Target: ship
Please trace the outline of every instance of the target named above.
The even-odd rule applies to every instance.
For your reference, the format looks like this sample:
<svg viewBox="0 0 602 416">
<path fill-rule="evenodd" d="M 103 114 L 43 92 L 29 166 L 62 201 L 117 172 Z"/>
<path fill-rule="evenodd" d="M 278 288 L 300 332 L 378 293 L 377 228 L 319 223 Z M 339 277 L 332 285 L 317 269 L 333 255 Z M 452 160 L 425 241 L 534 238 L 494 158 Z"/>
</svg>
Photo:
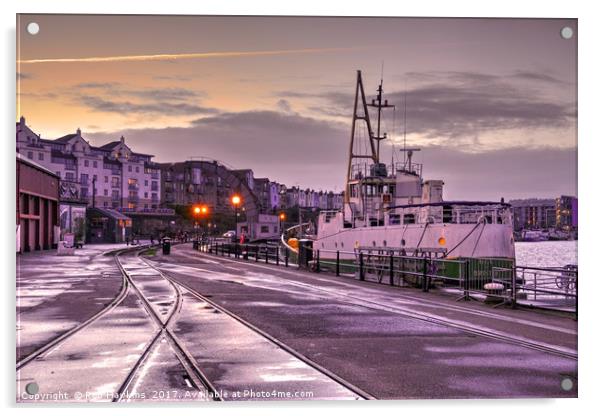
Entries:
<svg viewBox="0 0 602 416">
<path fill-rule="evenodd" d="M 387 110 L 396 107 L 384 98 L 382 77 L 374 99 L 368 101 L 365 94 L 361 71 L 357 71 L 354 106 L 343 202 L 342 209 L 321 211 L 311 239 L 314 252 L 319 249 L 321 258 L 356 258 L 359 251 L 386 253 L 410 256 L 424 256 L 452 259 L 491 259 L 508 260 L 502 263 L 513 264 L 515 256 L 512 207 L 502 199 L 498 201 L 448 201 L 443 199 L 443 180 L 423 180 L 423 165 L 414 161 L 414 154 L 422 149 L 405 146 L 405 98 L 404 103 L 404 143 L 397 161 L 392 158 L 391 163 L 382 163 L 381 158 L 382 141 L 387 140 L 387 133 L 382 131 L 384 124 L 383 115 Z M 369 108 L 376 120 L 375 130 Z"/>
</svg>

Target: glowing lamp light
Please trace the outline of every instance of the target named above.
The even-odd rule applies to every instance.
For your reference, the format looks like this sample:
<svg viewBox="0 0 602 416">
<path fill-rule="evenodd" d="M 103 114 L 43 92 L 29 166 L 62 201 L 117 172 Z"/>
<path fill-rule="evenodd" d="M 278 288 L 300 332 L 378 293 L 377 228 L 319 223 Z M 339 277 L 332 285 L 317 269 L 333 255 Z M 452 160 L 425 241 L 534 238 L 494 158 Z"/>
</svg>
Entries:
<svg viewBox="0 0 602 416">
<path fill-rule="evenodd" d="M 444 246 L 446 243 L 446 239 L 444 237 L 440 237 L 438 240 L 439 245 Z"/>
<path fill-rule="evenodd" d="M 284 221 L 286 217 L 286 215 L 284 213 L 280 213 L 279 218 L 281 221 Z"/>
<path fill-rule="evenodd" d="M 240 204 L 241 200 L 240 196 L 236 195 L 234 195 L 231 200 L 232 204 L 236 206 Z"/>
<path fill-rule="evenodd" d="M 204 206 L 200 208 L 200 212 L 203 214 L 206 214 L 208 212 L 208 208 L 205 206 Z"/>
<path fill-rule="evenodd" d="M 195 206 L 194 209 L 194 213 L 198 215 L 199 214 L 201 213 L 201 207 L 197 206 Z"/>
</svg>

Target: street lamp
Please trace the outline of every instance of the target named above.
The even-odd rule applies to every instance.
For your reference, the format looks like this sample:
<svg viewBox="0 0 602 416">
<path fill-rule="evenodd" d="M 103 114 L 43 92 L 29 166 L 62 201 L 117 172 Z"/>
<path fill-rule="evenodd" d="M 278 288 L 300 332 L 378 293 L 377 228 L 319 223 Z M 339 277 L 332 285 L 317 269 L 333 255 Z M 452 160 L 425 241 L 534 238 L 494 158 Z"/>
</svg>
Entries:
<svg viewBox="0 0 602 416">
<path fill-rule="evenodd" d="M 283 212 L 282 211 L 279 215 L 279 227 L 281 235 L 283 231 L 282 227 L 282 223 L 285 221 L 286 217 L 286 214 Z"/>
<path fill-rule="evenodd" d="M 232 196 L 231 201 L 234 206 L 235 210 L 235 241 L 238 241 L 237 227 L 238 223 L 238 208 L 241 202 L 241 197 L 236 194 Z"/>
<path fill-rule="evenodd" d="M 201 225 L 200 222 L 201 217 L 205 216 L 208 212 L 208 207 L 205 205 L 195 205 L 193 208 L 193 213 L 196 221 L 196 236 L 197 244 L 198 246 L 199 236 L 199 230 Z"/>
</svg>

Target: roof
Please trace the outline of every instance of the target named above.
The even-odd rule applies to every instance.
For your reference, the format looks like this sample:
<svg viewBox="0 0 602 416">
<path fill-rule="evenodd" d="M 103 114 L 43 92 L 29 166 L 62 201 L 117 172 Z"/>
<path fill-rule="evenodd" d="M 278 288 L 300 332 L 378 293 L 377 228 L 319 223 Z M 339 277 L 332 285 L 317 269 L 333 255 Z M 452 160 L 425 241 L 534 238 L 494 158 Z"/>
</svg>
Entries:
<svg viewBox="0 0 602 416">
<path fill-rule="evenodd" d="M 78 135 L 76 134 L 69 134 L 54 140 L 56 142 L 62 143 L 66 143 L 74 137 Z"/>
<path fill-rule="evenodd" d="M 110 150 L 112 149 L 121 143 L 121 141 L 113 141 L 99 147 L 100 149 L 105 150 Z"/>
<path fill-rule="evenodd" d="M 16 153 L 16 159 L 21 162 L 50 175 L 57 178 L 61 178 L 58 175 L 45 167 L 19 153 Z"/>
<path fill-rule="evenodd" d="M 105 216 L 118 220 L 131 220 L 131 218 L 125 215 L 118 211 L 112 209 L 106 208 L 92 207 L 94 208 L 88 208 L 88 210 L 95 211 L 96 211 Z"/>
</svg>

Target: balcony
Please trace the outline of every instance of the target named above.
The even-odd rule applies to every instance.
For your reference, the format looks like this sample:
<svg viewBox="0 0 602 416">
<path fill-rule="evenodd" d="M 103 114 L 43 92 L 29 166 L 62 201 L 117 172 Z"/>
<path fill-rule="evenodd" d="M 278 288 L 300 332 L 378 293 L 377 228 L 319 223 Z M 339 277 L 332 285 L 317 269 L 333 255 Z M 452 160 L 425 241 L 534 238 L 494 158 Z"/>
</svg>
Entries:
<svg viewBox="0 0 602 416">
<path fill-rule="evenodd" d="M 160 176 L 158 172 L 153 172 L 155 173 L 151 173 L 151 179 L 159 179 Z"/>
<path fill-rule="evenodd" d="M 130 190 L 137 191 L 139 189 L 139 185 L 137 183 L 135 184 L 128 184 L 128 189 Z"/>
</svg>

